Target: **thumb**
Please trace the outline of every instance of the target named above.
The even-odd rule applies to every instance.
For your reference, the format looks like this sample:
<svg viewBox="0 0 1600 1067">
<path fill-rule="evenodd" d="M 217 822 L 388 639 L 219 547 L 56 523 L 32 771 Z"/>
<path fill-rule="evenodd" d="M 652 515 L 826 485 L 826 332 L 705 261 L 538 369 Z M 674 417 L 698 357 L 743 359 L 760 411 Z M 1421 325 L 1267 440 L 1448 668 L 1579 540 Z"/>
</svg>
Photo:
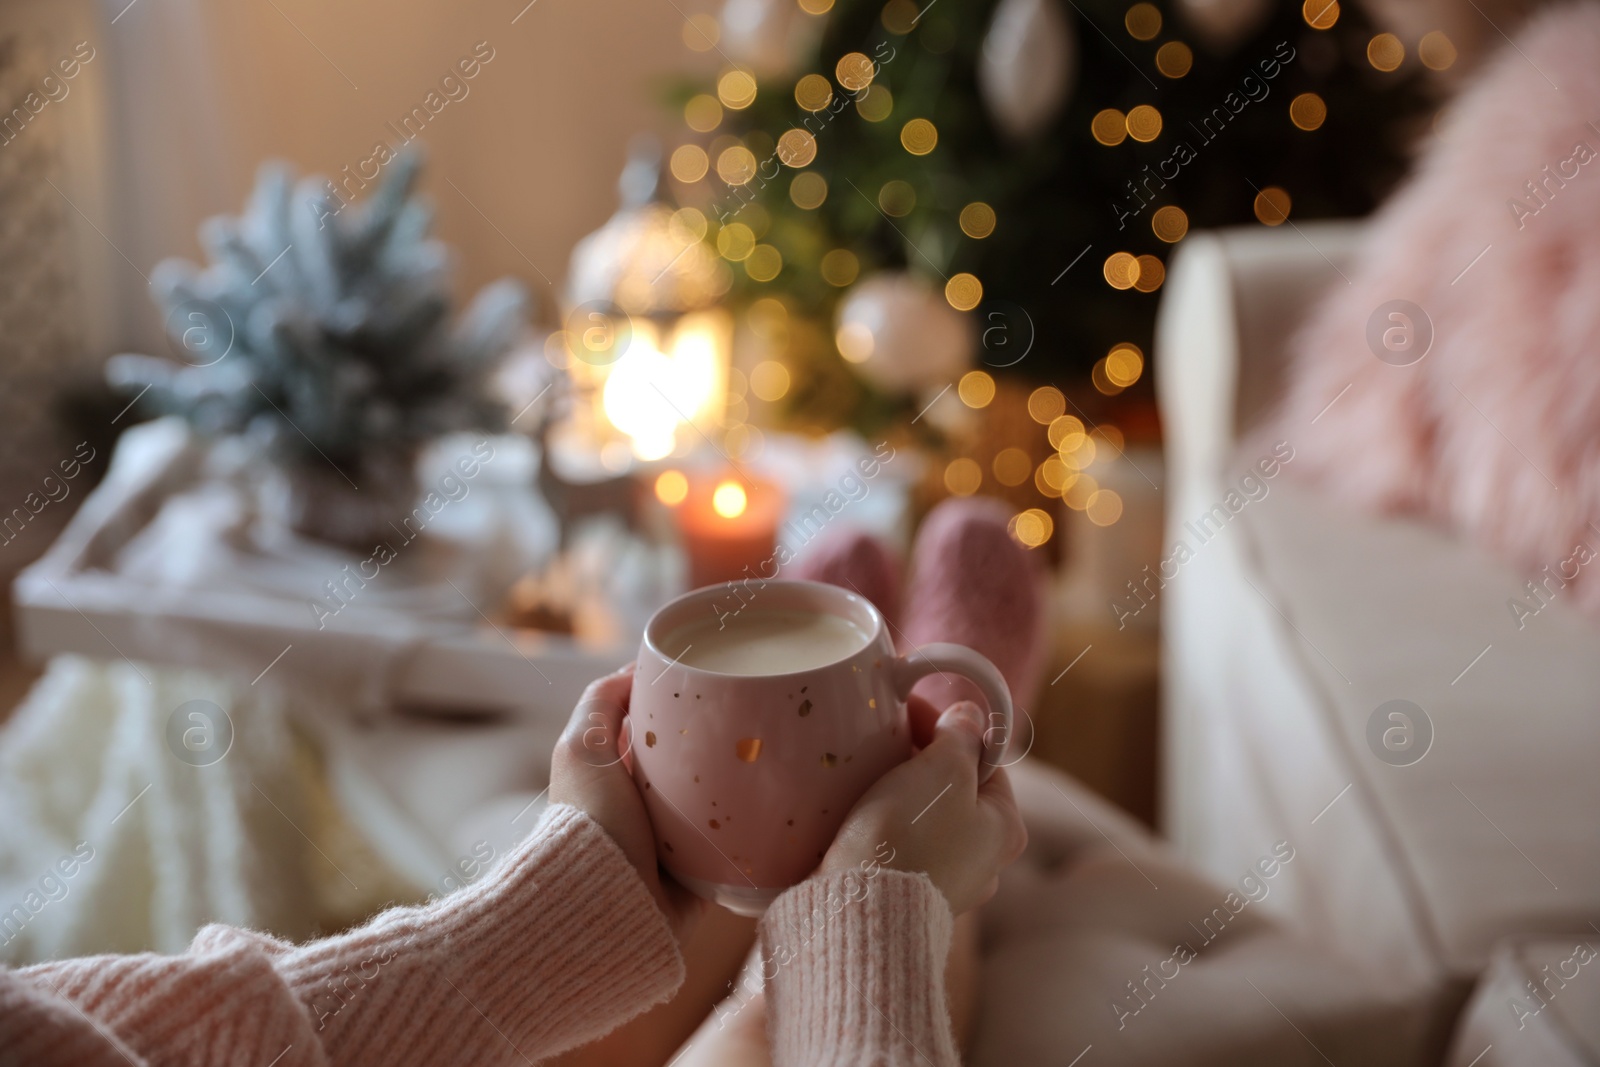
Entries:
<svg viewBox="0 0 1600 1067">
<path fill-rule="evenodd" d="M 922 754 L 948 772 L 976 779 L 978 761 L 982 750 L 982 741 L 985 728 L 983 713 L 977 704 L 970 701 L 963 701 L 950 705 L 939 717 L 935 726 L 933 739 Z"/>
</svg>

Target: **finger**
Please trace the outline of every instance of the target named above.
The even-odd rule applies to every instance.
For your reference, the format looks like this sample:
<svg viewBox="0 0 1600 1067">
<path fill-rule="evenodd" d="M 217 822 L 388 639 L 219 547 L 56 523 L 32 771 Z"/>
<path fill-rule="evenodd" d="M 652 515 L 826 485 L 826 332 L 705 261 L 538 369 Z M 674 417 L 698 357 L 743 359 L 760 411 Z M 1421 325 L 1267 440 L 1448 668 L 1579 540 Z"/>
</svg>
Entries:
<svg viewBox="0 0 1600 1067">
<path fill-rule="evenodd" d="M 950 706 L 938 717 L 933 740 L 916 759 L 927 760 L 970 789 L 976 786 L 978 760 L 982 749 L 982 736 L 985 729 L 982 712 L 974 702 L 962 701 Z"/>
<path fill-rule="evenodd" d="M 1028 843 L 1028 834 L 1006 772 L 1003 768 L 997 770 L 991 778 L 978 789 L 979 799 L 991 820 L 993 839 L 1001 842 L 1001 852 L 1007 864 L 1021 855 Z"/>
<path fill-rule="evenodd" d="M 941 713 L 940 709 L 926 699 L 918 695 L 912 695 L 906 700 L 913 744 L 919 749 L 927 747 L 933 741 L 937 721 Z"/>
<path fill-rule="evenodd" d="M 632 664 L 589 684 L 575 706 L 564 733 L 563 741 L 588 763 L 598 758 L 607 761 L 617 758 L 632 687 Z"/>
</svg>

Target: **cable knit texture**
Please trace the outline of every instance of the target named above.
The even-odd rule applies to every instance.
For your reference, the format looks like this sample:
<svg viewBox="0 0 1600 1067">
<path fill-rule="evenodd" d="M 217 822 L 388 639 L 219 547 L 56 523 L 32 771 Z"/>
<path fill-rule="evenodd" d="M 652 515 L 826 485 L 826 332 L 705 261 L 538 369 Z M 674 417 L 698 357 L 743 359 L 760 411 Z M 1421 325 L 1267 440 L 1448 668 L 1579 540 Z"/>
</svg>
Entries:
<svg viewBox="0 0 1600 1067">
<path fill-rule="evenodd" d="M 684 965 L 666 920 L 622 852 L 600 827 L 576 808 L 552 805 L 531 837 L 490 876 L 432 906 L 392 908 L 350 933 L 297 946 L 261 934 L 218 925 L 204 927 L 183 956 L 102 956 L 46 963 L 15 971 L 0 970 L 0 1065 L 191 1065 L 252 1067 L 314 1065 L 506 1064 L 534 1062 L 597 1038 L 674 993 L 683 982 Z"/>
<path fill-rule="evenodd" d="M 944 972 L 955 922 L 946 900 L 926 875 L 879 869 L 871 879 L 849 871 L 814 877 L 778 896 L 761 921 L 762 957 L 774 1067 L 955 1067 L 959 1064 L 944 987 Z"/>
</svg>

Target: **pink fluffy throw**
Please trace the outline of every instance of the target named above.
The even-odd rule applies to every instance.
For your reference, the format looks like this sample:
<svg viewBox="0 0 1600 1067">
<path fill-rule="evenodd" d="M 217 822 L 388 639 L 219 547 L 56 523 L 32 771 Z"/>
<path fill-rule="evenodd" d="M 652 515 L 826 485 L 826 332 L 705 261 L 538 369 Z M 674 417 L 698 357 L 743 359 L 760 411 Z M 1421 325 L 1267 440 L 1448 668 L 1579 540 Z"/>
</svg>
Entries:
<svg viewBox="0 0 1600 1067">
<path fill-rule="evenodd" d="M 1573 586 L 1561 595 L 1600 617 L 1600 540 L 1600 125 L 1600 4 L 1584 3 L 1545 11 L 1489 64 L 1454 106 L 1410 181 L 1374 218 L 1358 262 L 1302 331 L 1287 395 L 1271 429 L 1296 447 L 1295 474 L 1369 510 L 1420 514 L 1460 532 L 1546 583 L 1552 574 Z"/>
</svg>

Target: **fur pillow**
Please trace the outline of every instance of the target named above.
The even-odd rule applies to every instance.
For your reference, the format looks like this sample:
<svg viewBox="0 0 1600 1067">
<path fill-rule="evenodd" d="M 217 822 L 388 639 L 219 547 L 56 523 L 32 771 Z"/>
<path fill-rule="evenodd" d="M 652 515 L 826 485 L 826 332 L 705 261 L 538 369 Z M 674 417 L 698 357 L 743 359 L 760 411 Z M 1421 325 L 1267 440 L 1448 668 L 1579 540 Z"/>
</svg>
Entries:
<svg viewBox="0 0 1600 1067">
<path fill-rule="evenodd" d="M 1293 473 L 1360 507 L 1429 516 L 1526 569 L 1542 589 L 1534 610 L 1554 595 L 1600 614 L 1600 544 L 1600 47 L 1600 4 L 1586 3 L 1547 10 L 1495 57 L 1456 103 L 1412 178 L 1374 218 L 1358 261 L 1300 334 L 1287 393 L 1270 431 L 1296 448 Z"/>
</svg>

